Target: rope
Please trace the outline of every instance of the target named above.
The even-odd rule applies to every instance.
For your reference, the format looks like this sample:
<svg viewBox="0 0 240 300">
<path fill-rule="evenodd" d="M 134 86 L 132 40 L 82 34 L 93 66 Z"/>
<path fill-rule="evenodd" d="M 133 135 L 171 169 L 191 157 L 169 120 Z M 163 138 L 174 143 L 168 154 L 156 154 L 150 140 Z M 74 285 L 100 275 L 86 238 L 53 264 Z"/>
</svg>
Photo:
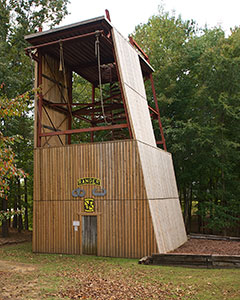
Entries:
<svg viewBox="0 0 240 300">
<path fill-rule="evenodd" d="M 104 109 L 103 97 L 102 90 L 101 74 L 101 70 L 100 53 L 100 40 L 99 42 L 100 33 L 98 30 L 96 33 L 95 50 L 95 56 L 97 57 L 98 65 L 98 70 L 99 82 L 100 98 L 102 113 L 104 120 L 107 125 L 110 124 L 107 121 L 107 120 Z"/>
<path fill-rule="evenodd" d="M 68 91 L 69 88 L 67 82 L 66 75 L 66 71 L 64 61 L 63 45 L 62 41 L 59 42 L 60 50 L 60 54 L 59 71 L 62 72 L 63 72 L 64 85 Z M 69 99 L 69 95 L 67 95 L 67 104 L 68 108 L 71 118 L 72 122 L 75 123 L 75 121 L 72 114 L 72 109 Z"/>
<path fill-rule="evenodd" d="M 29 52 L 29 56 L 31 60 L 31 66 L 32 76 L 32 80 L 33 90 L 35 87 L 35 76 L 34 72 L 35 68 L 35 63 L 33 57 L 33 55 L 38 51 L 35 49 Z"/>
<path fill-rule="evenodd" d="M 64 62 L 63 51 L 63 47 L 62 42 L 59 43 L 60 49 L 60 58 L 59 67 L 59 71 L 62 72 L 64 68 Z"/>
</svg>

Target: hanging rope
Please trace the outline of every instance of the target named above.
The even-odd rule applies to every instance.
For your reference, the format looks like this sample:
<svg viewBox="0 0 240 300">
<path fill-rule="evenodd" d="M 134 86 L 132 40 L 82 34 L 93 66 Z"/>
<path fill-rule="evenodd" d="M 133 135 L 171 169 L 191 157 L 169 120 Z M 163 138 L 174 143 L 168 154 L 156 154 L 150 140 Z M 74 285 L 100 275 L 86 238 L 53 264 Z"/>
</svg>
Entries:
<svg viewBox="0 0 240 300">
<path fill-rule="evenodd" d="M 110 124 L 107 121 L 107 120 L 104 109 L 103 97 L 102 90 L 101 74 L 101 70 L 100 53 L 100 43 L 99 36 L 100 38 L 100 33 L 98 30 L 96 33 L 95 50 L 95 56 L 97 57 L 98 65 L 98 69 L 99 83 L 100 97 L 102 113 L 104 120 L 107 125 Z"/>
<path fill-rule="evenodd" d="M 60 58 L 59 67 L 59 71 L 62 72 L 64 68 L 64 62 L 63 51 L 63 47 L 62 42 L 59 43 L 60 49 Z"/>
<path fill-rule="evenodd" d="M 66 73 L 64 61 L 63 45 L 62 41 L 60 41 L 60 55 L 59 70 L 61 72 L 63 72 L 64 81 L 64 85 L 67 89 L 68 85 L 67 84 Z M 68 100 L 69 102 L 69 99 Z"/>
<path fill-rule="evenodd" d="M 29 56 L 31 60 L 31 66 L 32 76 L 32 80 L 33 90 L 35 87 L 35 73 L 34 75 L 35 67 L 35 63 L 33 57 L 33 55 L 35 55 L 37 51 L 37 49 L 33 49 L 35 50 L 31 50 L 29 53 Z"/>
<path fill-rule="evenodd" d="M 60 52 L 59 54 L 60 58 L 59 65 L 59 71 L 62 72 L 63 72 L 64 86 L 67 90 L 69 88 L 67 82 L 66 75 L 66 71 L 64 61 L 63 44 L 61 40 L 59 43 L 60 48 Z M 72 122 L 75 123 L 75 121 L 72 114 L 72 110 L 71 105 L 69 100 L 69 96 L 67 96 L 67 104 L 69 112 L 71 116 Z M 65 100 L 64 98 L 63 96 L 63 100 Z"/>
</svg>

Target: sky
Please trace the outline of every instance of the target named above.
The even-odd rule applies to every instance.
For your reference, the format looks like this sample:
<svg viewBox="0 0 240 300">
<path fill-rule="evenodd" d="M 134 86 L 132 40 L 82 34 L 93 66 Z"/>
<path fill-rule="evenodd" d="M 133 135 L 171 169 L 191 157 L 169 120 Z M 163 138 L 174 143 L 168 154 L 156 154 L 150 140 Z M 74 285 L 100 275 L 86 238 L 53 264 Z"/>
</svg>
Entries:
<svg viewBox="0 0 240 300">
<path fill-rule="evenodd" d="M 240 0 L 159 0 L 94 0 L 83 1 L 79 0 L 71 0 L 68 9 L 71 14 L 65 18 L 60 25 L 65 25 L 105 15 L 105 9 L 109 9 L 112 25 L 126 37 L 133 32 L 136 26 L 141 23 L 146 23 L 151 16 L 157 14 L 159 5 L 163 5 L 165 11 L 169 11 L 171 15 L 174 12 L 176 16 L 181 15 L 182 19 L 186 20 L 191 19 L 195 20 L 201 27 L 207 24 L 209 28 L 220 25 L 228 35 L 231 27 L 233 28 L 240 25 L 240 18 L 239 14 L 240 10 Z"/>
</svg>

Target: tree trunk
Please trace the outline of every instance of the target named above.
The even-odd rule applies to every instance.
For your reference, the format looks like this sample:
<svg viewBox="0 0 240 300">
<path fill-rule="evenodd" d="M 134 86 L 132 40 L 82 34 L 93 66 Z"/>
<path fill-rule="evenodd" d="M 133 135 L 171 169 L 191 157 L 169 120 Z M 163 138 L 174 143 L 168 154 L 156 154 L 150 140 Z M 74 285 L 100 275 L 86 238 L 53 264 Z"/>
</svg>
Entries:
<svg viewBox="0 0 240 300">
<path fill-rule="evenodd" d="M 202 217 L 199 213 L 200 209 L 200 203 L 198 200 L 198 233 L 203 233 L 203 224 Z"/>
<path fill-rule="evenodd" d="M 17 193 L 16 195 L 15 193 L 14 200 L 14 211 L 17 211 L 18 197 Z M 13 228 L 17 228 L 18 220 L 17 215 L 14 215 L 13 218 Z M 16 179 L 17 181 L 17 185 L 18 183 L 18 179 Z"/>
<path fill-rule="evenodd" d="M 8 220 L 3 220 L 2 223 L 2 235 L 3 239 L 4 237 L 8 237 L 9 236 L 8 225 Z M 2 199 L 2 207 L 3 211 L 7 211 L 7 201 L 6 199 Z"/>
<path fill-rule="evenodd" d="M 185 187 L 183 192 L 184 204 L 184 214 L 183 212 L 184 222 L 186 230 L 188 229 L 188 215 L 189 205 L 189 201 L 187 193 L 187 189 Z"/>
<path fill-rule="evenodd" d="M 193 194 L 192 191 L 192 185 L 191 183 L 190 198 L 188 210 L 188 233 L 192 232 L 191 231 L 191 224 L 192 220 L 191 216 L 192 218 L 191 212 L 192 214 L 192 197 L 193 199 L 192 194 Z"/>
<path fill-rule="evenodd" d="M 21 213 L 18 217 L 18 232 L 20 233 L 22 231 L 23 227 L 23 222 L 22 215 Z"/>
<path fill-rule="evenodd" d="M 21 192 L 20 179 L 17 179 L 18 189 L 18 209 L 21 210 Z M 23 215 L 19 214 L 18 219 L 18 230 L 19 234 L 21 232 L 23 228 L 22 216 Z"/>
<path fill-rule="evenodd" d="M 25 230 L 28 230 L 29 225 L 28 222 L 28 204 L 27 189 L 27 178 L 24 178 L 24 192 L 25 196 L 24 194 L 25 202 L 25 215 L 24 220 Z"/>
</svg>

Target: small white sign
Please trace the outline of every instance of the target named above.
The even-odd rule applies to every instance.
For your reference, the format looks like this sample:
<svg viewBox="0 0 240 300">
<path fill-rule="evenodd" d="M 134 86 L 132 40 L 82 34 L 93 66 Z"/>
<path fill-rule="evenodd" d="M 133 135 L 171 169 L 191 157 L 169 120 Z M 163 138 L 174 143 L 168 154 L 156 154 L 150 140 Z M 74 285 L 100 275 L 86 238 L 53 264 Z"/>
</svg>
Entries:
<svg viewBox="0 0 240 300">
<path fill-rule="evenodd" d="M 73 225 L 74 227 L 79 226 L 80 226 L 80 221 L 73 221 Z"/>
<path fill-rule="evenodd" d="M 74 226 L 74 231 L 78 231 L 78 226 Z"/>
</svg>

